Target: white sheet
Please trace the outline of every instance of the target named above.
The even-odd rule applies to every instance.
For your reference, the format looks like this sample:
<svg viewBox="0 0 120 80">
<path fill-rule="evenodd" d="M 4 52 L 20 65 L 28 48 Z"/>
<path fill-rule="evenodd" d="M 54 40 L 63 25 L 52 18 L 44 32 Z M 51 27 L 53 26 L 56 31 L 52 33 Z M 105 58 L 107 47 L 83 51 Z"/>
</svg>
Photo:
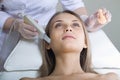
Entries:
<svg viewBox="0 0 120 80">
<path fill-rule="evenodd" d="M 120 64 L 117 62 L 120 61 L 120 55 L 119 51 L 118 51 L 110 40 L 105 33 L 101 30 L 93 33 L 89 33 L 89 35 L 91 43 L 92 55 L 93 67 L 98 68 L 120 68 Z"/>
</svg>

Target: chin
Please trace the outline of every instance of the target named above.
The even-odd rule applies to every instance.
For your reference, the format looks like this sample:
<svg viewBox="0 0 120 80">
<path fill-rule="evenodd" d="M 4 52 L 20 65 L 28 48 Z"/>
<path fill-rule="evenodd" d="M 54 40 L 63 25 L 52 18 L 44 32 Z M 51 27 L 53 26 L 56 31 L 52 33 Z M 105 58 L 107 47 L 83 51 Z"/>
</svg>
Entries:
<svg viewBox="0 0 120 80">
<path fill-rule="evenodd" d="M 70 50 L 73 51 L 71 50 L 76 51 L 81 51 L 83 48 L 79 46 L 73 45 L 64 45 L 62 48 L 66 50 Z"/>
</svg>

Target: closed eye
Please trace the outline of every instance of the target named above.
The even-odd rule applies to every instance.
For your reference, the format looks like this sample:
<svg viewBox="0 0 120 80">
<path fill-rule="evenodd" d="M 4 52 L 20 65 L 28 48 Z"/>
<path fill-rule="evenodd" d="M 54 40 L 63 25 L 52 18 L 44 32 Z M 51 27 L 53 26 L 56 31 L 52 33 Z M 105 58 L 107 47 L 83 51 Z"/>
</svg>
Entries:
<svg viewBox="0 0 120 80">
<path fill-rule="evenodd" d="M 80 27 L 79 23 L 74 23 L 73 22 L 72 27 Z"/>
<path fill-rule="evenodd" d="M 55 26 L 55 28 L 61 28 L 65 26 L 65 24 L 60 22 L 61 23 L 56 23 Z"/>
<path fill-rule="evenodd" d="M 57 23 L 55 26 L 55 28 L 60 27 L 63 25 L 61 23 Z"/>
</svg>

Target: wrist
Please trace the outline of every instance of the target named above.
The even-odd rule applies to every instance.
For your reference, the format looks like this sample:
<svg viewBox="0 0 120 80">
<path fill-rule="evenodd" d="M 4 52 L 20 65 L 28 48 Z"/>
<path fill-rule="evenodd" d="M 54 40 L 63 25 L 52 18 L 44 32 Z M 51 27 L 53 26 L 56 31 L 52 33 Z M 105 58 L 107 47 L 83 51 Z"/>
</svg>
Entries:
<svg viewBox="0 0 120 80">
<path fill-rule="evenodd" d="M 91 16 L 85 15 L 80 15 L 80 17 L 84 23 L 85 26 L 87 31 L 91 32 L 91 27 L 89 25 L 89 17 Z"/>
<path fill-rule="evenodd" d="M 84 22 L 87 29 L 87 31 L 92 32 L 93 32 L 98 28 L 94 26 L 98 25 L 98 23 L 96 19 L 96 16 L 95 15 L 91 15 L 84 21 L 86 22 Z"/>
<path fill-rule="evenodd" d="M 18 20 L 20 19 L 15 19 L 13 23 L 14 28 L 13 29 L 14 31 L 18 31 L 19 33 L 19 28 L 22 22 L 23 21 Z"/>
<path fill-rule="evenodd" d="M 88 15 L 80 15 L 80 17 L 84 23 L 88 18 Z"/>
<path fill-rule="evenodd" d="M 18 31 L 19 23 L 19 22 L 16 18 L 13 23 L 13 28 L 14 26 L 13 30 L 15 31 Z"/>
<path fill-rule="evenodd" d="M 11 29 L 11 25 L 12 26 L 15 19 L 12 17 L 10 17 L 5 21 L 3 29 L 5 31 L 9 31 Z"/>
</svg>

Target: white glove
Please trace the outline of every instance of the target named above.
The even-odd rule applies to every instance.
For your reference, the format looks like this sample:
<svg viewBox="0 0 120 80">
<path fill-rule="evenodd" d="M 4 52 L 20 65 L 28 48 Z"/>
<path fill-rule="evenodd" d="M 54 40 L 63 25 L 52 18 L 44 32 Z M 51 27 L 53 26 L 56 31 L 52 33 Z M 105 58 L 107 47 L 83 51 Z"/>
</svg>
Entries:
<svg viewBox="0 0 120 80">
<path fill-rule="evenodd" d="M 110 12 L 104 8 L 103 8 L 101 9 L 100 9 L 92 15 L 88 17 L 85 21 L 85 24 L 87 28 L 87 30 L 91 32 L 96 31 L 100 29 L 104 26 L 111 21 L 111 17 L 112 17 Z"/>
<path fill-rule="evenodd" d="M 37 30 L 35 30 L 37 29 L 32 26 L 27 24 L 22 21 L 18 20 L 16 20 L 16 22 L 14 24 L 14 30 L 18 31 L 21 35 L 23 38 L 28 39 L 34 39 L 34 36 L 35 38 L 38 34 Z"/>
</svg>

